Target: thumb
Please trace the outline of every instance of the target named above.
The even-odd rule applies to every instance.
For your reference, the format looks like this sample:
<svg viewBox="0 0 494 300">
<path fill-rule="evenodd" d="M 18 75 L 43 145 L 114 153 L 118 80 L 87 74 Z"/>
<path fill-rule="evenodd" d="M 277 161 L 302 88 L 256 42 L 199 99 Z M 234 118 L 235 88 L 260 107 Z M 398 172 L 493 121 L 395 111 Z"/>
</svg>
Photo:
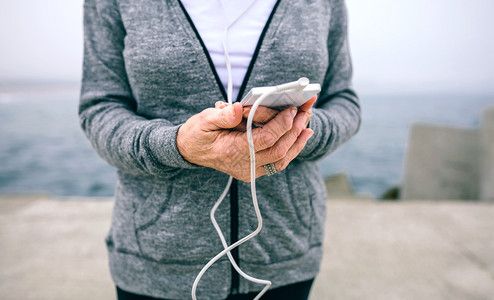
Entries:
<svg viewBox="0 0 494 300">
<path fill-rule="evenodd" d="M 241 123 L 242 119 L 242 105 L 239 103 L 234 103 L 233 105 L 226 107 L 222 109 L 207 109 L 208 114 L 205 119 L 205 128 L 209 130 L 230 129 L 235 127 Z"/>
</svg>

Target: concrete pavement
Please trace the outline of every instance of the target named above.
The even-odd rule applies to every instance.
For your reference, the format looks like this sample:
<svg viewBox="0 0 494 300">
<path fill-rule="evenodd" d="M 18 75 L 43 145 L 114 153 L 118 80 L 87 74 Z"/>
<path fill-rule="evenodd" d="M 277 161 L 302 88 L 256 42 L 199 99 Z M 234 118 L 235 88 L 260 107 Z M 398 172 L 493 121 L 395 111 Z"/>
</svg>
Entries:
<svg viewBox="0 0 494 300">
<path fill-rule="evenodd" d="M 441 201 L 437 202 L 415 201 L 389 202 L 378 202 L 366 200 L 330 200 L 328 204 L 325 243 L 325 255 L 320 276 L 316 280 L 310 300 L 321 299 L 494 299 L 494 203 Z M 106 251 L 103 240 L 110 223 L 112 203 L 109 199 L 88 198 L 84 199 L 70 198 L 55 199 L 35 197 L 0 197 L 0 299 L 74 299 L 116 299 L 107 265 Z"/>
</svg>

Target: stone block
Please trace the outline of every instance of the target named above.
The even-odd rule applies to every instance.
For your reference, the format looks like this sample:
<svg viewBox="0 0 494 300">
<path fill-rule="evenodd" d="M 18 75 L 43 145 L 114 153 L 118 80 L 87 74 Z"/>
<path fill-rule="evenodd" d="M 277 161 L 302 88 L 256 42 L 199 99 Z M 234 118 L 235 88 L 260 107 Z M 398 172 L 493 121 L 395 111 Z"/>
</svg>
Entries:
<svg viewBox="0 0 494 300">
<path fill-rule="evenodd" d="M 482 173 L 481 179 L 480 198 L 483 200 L 494 201 L 494 106 L 484 111 L 482 118 L 482 127 L 481 131 L 482 139 L 482 165 L 481 163 Z"/>
<path fill-rule="evenodd" d="M 347 175 L 343 174 L 337 174 L 325 179 L 325 183 L 328 196 L 329 200 L 330 199 L 338 198 L 336 199 L 354 197 L 354 192 L 351 183 Z"/>
<path fill-rule="evenodd" d="M 481 155 L 481 135 L 479 130 L 464 129 L 425 124 L 413 124 L 410 137 L 401 197 L 403 199 L 434 199 L 438 200 L 455 199 L 474 200 L 480 198 L 480 179 L 481 173 L 480 169 Z"/>
</svg>

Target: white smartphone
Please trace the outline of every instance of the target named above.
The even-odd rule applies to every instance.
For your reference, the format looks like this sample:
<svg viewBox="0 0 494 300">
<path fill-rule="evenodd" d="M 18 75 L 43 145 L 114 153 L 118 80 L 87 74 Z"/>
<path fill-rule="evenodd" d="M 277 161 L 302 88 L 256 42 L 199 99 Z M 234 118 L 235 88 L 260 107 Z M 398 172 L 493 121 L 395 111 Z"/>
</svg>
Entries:
<svg viewBox="0 0 494 300">
<path fill-rule="evenodd" d="M 266 99 L 260 105 L 272 108 L 281 110 L 288 107 L 298 107 L 302 105 L 307 101 L 320 92 L 321 88 L 320 84 L 309 84 L 301 90 L 293 89 L 280 92 L 276 92 L 272 94 Z M 258 87 L 252 88 L 246 96 L 242 99 L 240 103 L 245 106 L 253 105 L 258 98 L 266 92 L 272 91 L 275 87 L 270 86 L 266 87 Z"/>
</svg>

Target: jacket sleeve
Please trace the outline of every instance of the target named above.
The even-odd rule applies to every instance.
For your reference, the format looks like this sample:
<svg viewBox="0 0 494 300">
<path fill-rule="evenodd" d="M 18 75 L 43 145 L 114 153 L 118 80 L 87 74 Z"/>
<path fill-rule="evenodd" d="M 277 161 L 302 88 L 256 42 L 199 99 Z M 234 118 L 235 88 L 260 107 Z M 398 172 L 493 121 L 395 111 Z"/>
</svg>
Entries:
<svg viewBox="0 0 494 300">
<path fill-rule="evenodd" d="M 317 101 L 310 121 L 309 126 L 314 132 L 313 136 L 309 140 L 305 147 L 299 155 L 297 159 L 306 160 L 318 160 L 330 153 L 350 138 L 358 131 L 361 122 L 359 100 L 351 85 L 352 71 L 352 67 L 347 37 L 347 21 L 346 8 L 343 0 L 336 0 L 331 12 L 330 30 L 328 40 L 329 66 L 323 83 L 321 92 Z"/>
<path fill-rule="evenodd" d="M 128 173 L 159 176 L 171 176 L 183 168 L 200 168 L 184 160 L 176 146 L 176 136 L 179 127 L 164 119 L 147 119 L 136 114 L 136 103 L 126 73 L 123 56 L 125 31 L 118 8 L 114 0 L 85 0 L 84 7 L 84 57 L 82 83 L 79 110 L 80 125 L 93 146 L 101 157 L 118 169 Z"/>
</svg>

